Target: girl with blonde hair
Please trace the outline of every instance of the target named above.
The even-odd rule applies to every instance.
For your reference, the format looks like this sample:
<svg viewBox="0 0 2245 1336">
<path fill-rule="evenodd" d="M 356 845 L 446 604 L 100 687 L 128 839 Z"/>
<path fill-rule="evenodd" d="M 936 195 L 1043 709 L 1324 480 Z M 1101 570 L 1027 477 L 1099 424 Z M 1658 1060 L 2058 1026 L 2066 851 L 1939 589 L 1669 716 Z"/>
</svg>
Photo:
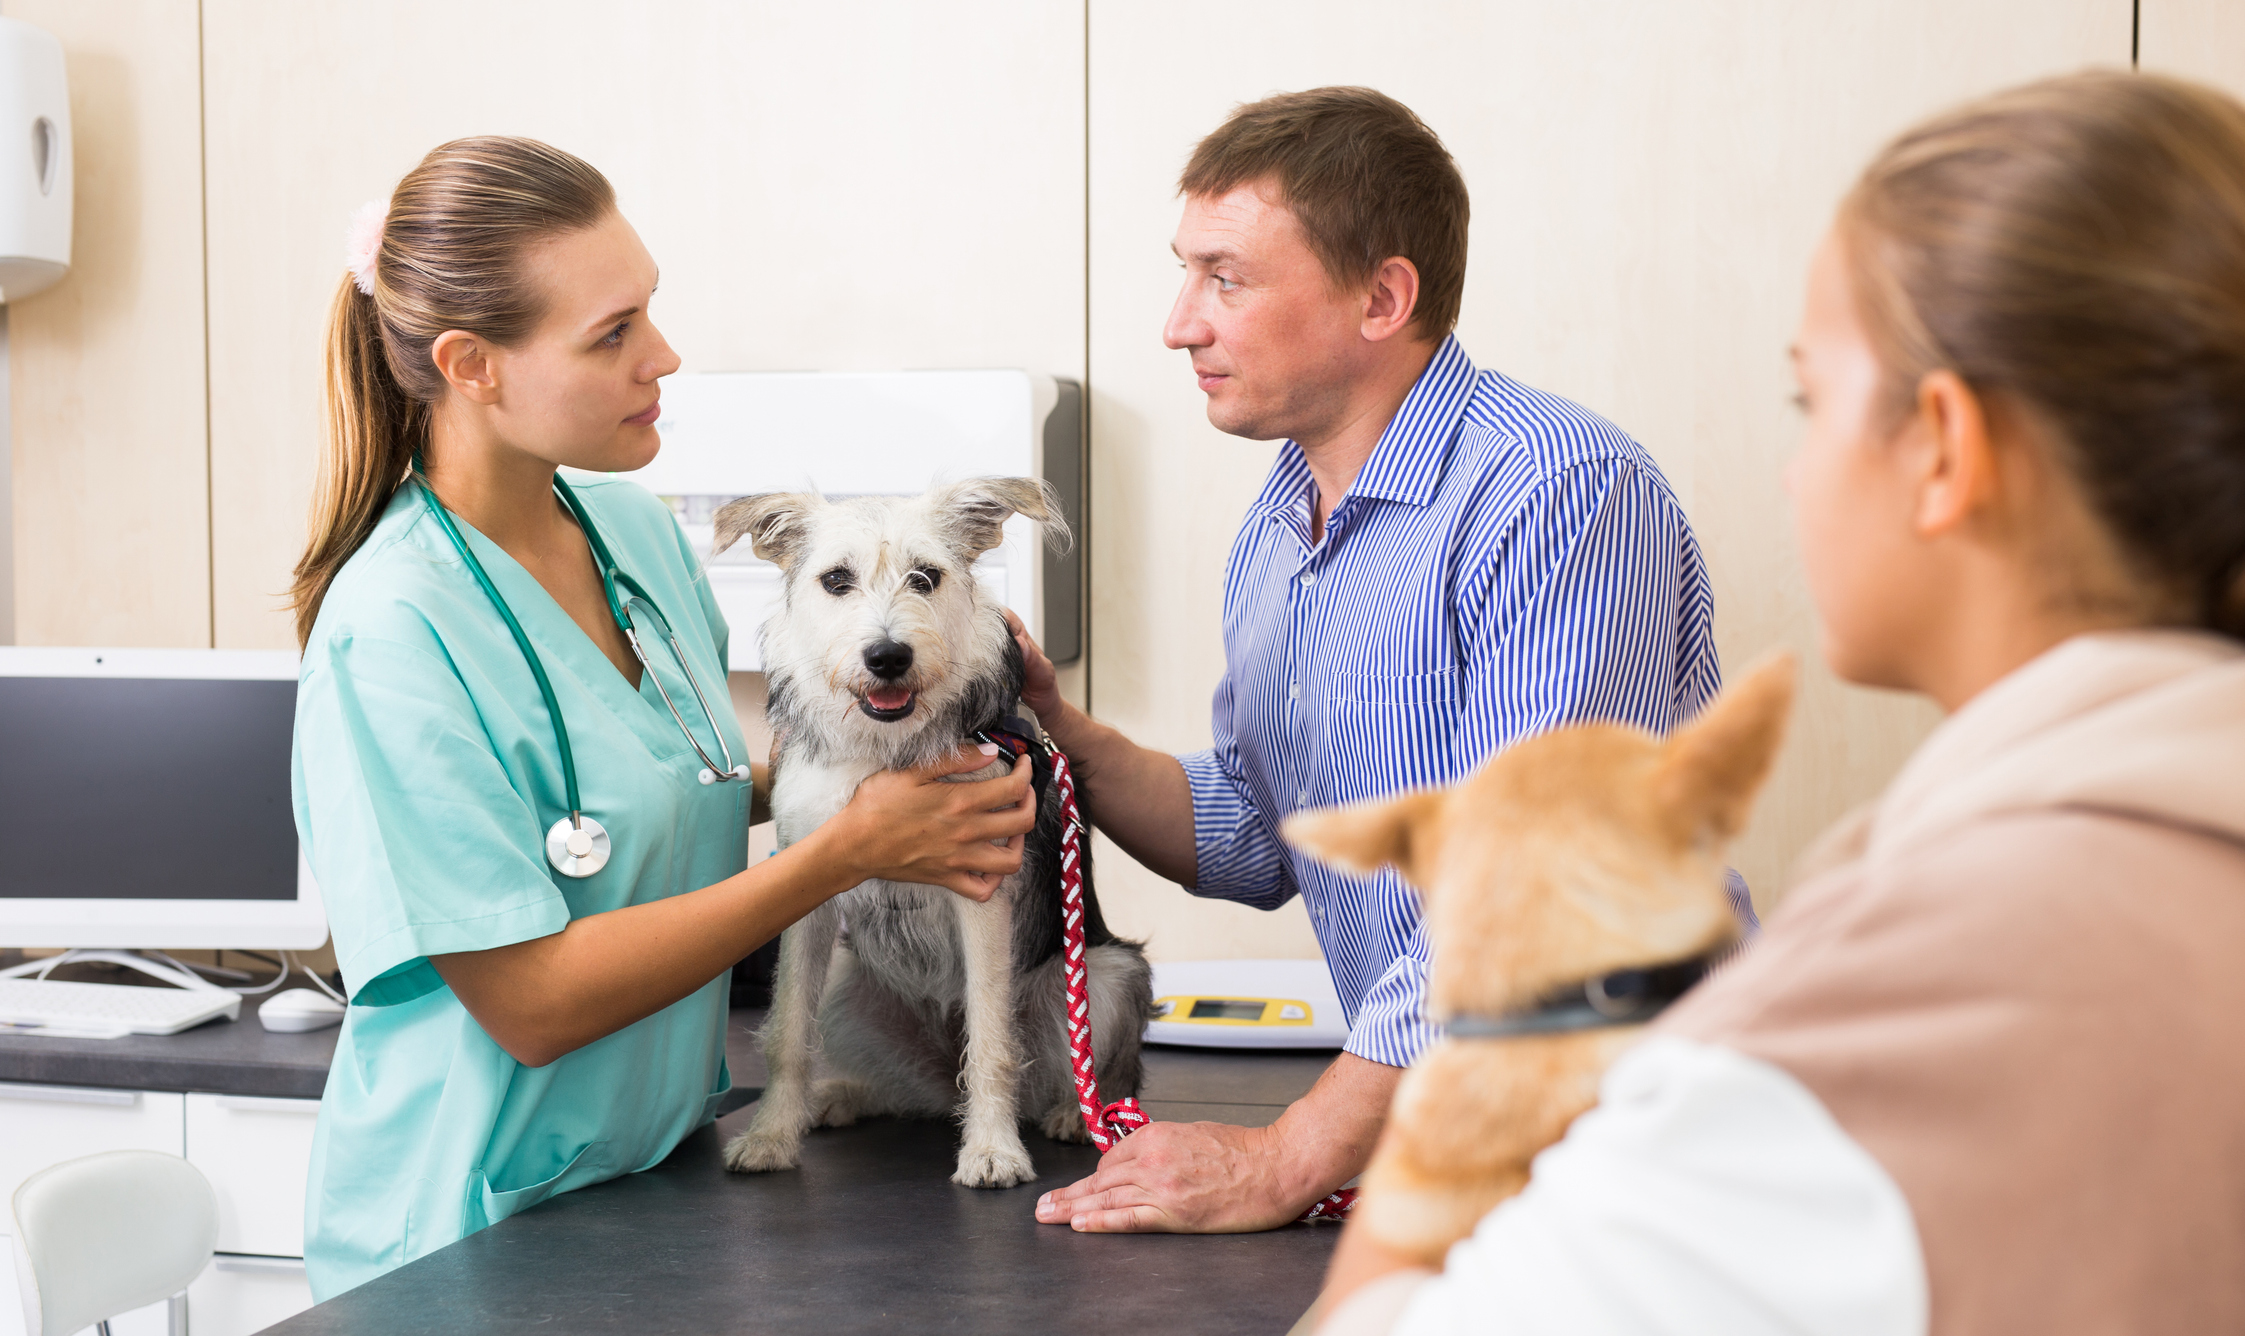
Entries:
<svg viewBox="0 0 2245 1336">
<path fill-rule="evenodd" d="M 361 220 L 329 323 L 330 447 L 314 529 L 293 590 L 303 658 L 295 752 L 296 821 L 325 902 L 350 1000 L 319 1118 L 307 1202 L 306 1259 L 315 1296 L 322 1300 L 555 1194 L 654 1165 L 714 1114 L 731 1086 L 723 1057 L 730 966 L 828 898 L 873 877 L 933 884 L 982 900 L 1017 866 L 1033 816 L 1028 767 L 984 782 L 939 782 L 990 760 L 972 747 L 925 770 L 875 775 L 823 829 L 748 869 L 748 827 L 766 792 L 723 689 L 729 632 L 683 535 L 663 503 L 610 474 L 641 468 L 658 450 L 659 381 L 680 364 L 649 316 L 657 270 L 598 171 L 533 140 L 477 137 L 437 147 Z"/>
</svg>

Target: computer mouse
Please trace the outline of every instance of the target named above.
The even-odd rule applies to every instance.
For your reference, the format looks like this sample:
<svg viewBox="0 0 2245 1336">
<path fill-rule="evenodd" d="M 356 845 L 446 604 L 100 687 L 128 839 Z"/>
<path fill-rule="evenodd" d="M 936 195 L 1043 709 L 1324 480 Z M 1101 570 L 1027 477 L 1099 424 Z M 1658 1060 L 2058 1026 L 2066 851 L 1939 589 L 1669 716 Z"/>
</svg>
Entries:
<svg viewBox="0 0 2245 1336">
<path fill-rule="evenodd" d="M 334 1026 L 342 1021 L 345 1009 L 342 1004 L 315 990 L 298 988 L 285 990 L 267 999 L 258 1010 L 259 1021 L 266 1030 L 276 1032 L 307 1032 Z"/>
</svg>

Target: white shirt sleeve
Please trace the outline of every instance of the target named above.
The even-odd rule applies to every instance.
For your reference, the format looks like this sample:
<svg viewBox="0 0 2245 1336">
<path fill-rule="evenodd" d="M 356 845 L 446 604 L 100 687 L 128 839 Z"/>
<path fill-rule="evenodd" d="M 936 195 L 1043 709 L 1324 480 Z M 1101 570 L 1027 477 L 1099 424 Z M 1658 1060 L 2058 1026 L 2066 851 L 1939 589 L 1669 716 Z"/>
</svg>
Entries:
<svg viewBox="0 0 2245 1336">
<path fill-rule="evenodd" d="M 1600 1105 L 1578 1119 L 1566 1137 L 1536 1158 L 1530 1187 L 1486 1216 L 1474 1235 L 1452 1247 L 1444 1273 L 1421 1284 L 1391 1329 L 1398 1336 L 1448 1336 L 1464 1333 L 1775 1336 L 1922 1336 L 1929 1322 L 1925 1268 L 1909 1205 L 1885 1169 L 1849 1137 L 1810 1092 L 1784 1070 L 1727 1049 L 1664 1035 L 1627 1052 L 1605 1076 Z"/>
</svg>

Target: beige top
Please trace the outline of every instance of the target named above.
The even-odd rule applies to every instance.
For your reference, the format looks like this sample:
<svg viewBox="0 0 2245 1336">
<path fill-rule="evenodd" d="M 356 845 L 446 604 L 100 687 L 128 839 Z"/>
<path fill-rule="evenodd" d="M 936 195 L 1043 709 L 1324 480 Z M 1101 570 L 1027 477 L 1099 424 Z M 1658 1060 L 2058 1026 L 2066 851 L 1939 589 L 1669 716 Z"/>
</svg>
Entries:
<svg viewBox="0 0 2245 1336">
<path fill-rule="evenodd" d="M 1752 951 L 1691 995 L 1607 1073 L 1600 1103 L 1536 1160 L 1530 1185 L 1453 1249 L 1439 1278 L 1398 1281 L 1333 1314 L 1320 1336 L 1506 1334 L 1917 1336 L 1921 1333 L 2201 1333 L 2245 1331 L 2245 645 L 2191 633 L 2129 633 L 2071 640 L 1982 693 L 1931 737 L 1878 805 L 1824 843 L 1821 869 L 1783 904 Z"/>
<path fill-rule="evenodd" d="M 1918 753 L 1871 815 L 1825 845 L 1830 867 L 1790 896 L 1753 952 L 1681 1004 L 1659 1029 L 1766 1061 L 1797 1079 L 1901 1187 L 1921 1237 L 1933 1332 L 2245 1332 L 2245 646 L 2207 635 L 2134 632 L 2074 639 L 2013 674 L 1956 713 Z"/>
</svg>

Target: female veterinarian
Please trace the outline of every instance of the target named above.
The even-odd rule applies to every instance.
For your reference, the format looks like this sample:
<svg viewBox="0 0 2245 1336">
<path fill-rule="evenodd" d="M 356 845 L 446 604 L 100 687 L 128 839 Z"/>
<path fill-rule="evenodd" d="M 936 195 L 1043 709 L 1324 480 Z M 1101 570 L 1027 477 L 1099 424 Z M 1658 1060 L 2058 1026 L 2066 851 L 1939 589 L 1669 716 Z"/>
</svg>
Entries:
<svg viewBox="0 0 2245 1336">
<path fill-rule="evenodd" d="M 1827 662 L 1844 679 L 1925 694 L 1950 714 L 1875 807 L 1826 838 L 1811 873 L 1740 962 L 1701 986 L 1609 1071 L 1601 1103 L 1537 1161 L 1529 1189 L 1489 1215 L 1432 1279 L 1348 1237 L 1326 1294 L 1324 1333 L 1811 1333 L 2245 1332 L 2245 969 L 2245 312 L 2245 106 L 2206 88 L 2150 76 L 2095 73 L 2032 85 L 1959 109 L 1904 135 L 1872 162 L 1815 259 L 1794 353 L 1808 429 L 1788 478 Z"/>
<path fill-rule="evenodd" d="M 872 876 L 936 884 L 980 900 L 1017 864 L 1032 805 L 1027 767 L 985 783 L 937 784 L 940 775 L 988 764 L 974 749 L 927 770 L 874 776 L 831 823 L 745 871 L 754 778 L 724 686 L 727 629 L 667 508 L 627 482 L 561 480 L 556 466 L 611 473 L 639 468 L 657 452 L 658 380 L 679 362 L 647 315 L 657 270 L 597 171 L 534 141 L 483 137 L 436 148 L 363 220 L 330 322 L 330 446 L 315 529 L 292 591 L 304 650 L 295 751 L 296 821 L 323 894 L 351 1000 L 320 1114 L 308 1193 L 306 1257 L 315 1296 L 332 1296 L 554 1194 L 654 1165 L 713 1114 L 729 1082 L 723 1059 L 728 967 L 826 899 Z"/>
</svg>

